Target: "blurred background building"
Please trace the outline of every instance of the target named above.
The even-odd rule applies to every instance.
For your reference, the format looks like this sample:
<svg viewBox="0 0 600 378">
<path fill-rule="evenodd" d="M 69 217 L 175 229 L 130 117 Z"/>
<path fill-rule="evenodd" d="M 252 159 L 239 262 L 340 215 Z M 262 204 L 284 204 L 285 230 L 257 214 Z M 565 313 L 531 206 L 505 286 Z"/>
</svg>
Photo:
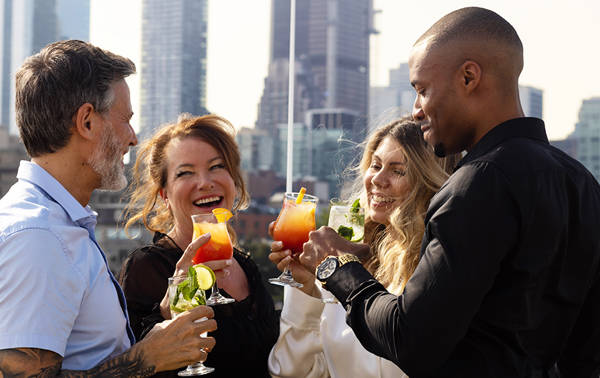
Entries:
<svg viewBox="0 0 600 378">
<path fill-rule="evenodd" d="M 575 130 L 567 139 L 575 145 L 573 149 L 571 145 L 571 150 L 572 156 L 578 160 L 594 175 L 596 179 L 600 181 L 600 97 L 593 97 L 583 101 L 579 112 L 578 121 L 575 126 Z"/>
<path fill-rule="evenodd" d="M 311 177 L 328 185 L 328 197 L 339 195 L 341 181 L 334 170 L 350 164 L 352 155 L 345 152 L 345 141 L 360 142 L 366 136 L 369 96 L 369 70 L 370 36 L 374 32 L 372 0 L 306 0 L 296 2 L 294 116 L 295 127 L 294 166 L 294 178 Z M 268 131 L 274 137 L 271 149 L 275 158 L 271 167 L 277 174 L 285 176 L 287 156 L 286 148 L 288 109 L 288 83 L 290 20 L 290 0 L 271 0 L 271 30 L 268 74 L 264 81 L 264 89 L 259 104 L 255 129 Z M 325 156 L 336 159 L 324 160 Z"/>
<path fill-rule="evenodd" d="M 519 96 L 521 101 L 521 105 L 524 113 L 526 117 L 532 117 L 543 118 L 543 92 L 541 89 L 529 86 L 519 85 Z"/>
<path fill-rule="evenodd" d="M 413 105 L 416 95 L 414 90 L 410 84 L 408 63 L 400 63 L 398 67 L 389 71 L 388 86 L 371 86 L 369 94 L 369 127 L 370 131 L 398 117 L 411 114 Z"/>
<path fill-rule="evenodd" d="M 140 134 L 141 140 L 148 136 L 162 124 L 174 121 L 180 113 L 185 112 L 195 115 L 206 114 L 206 62 L 208 13 L 206 0 L 142 0 L 142 57 L 140 73 L 141 77 L 141 101 Z"/>
<path fill-rule="evenodd" d="M 66 39 L 76 39 L 88 41 L 90 27 L 89 23 L 90 11 L 89 0 L 0 0 L 0 20 L 2 24 L 0 28 L 0 48 L 2 55 L 0 62 L 0 124 L 16 134 L 16 127 L 14 111 L 14 103 L 15 73 L 27 57 L 38 52 L 49 43 Z"/>
</svg>

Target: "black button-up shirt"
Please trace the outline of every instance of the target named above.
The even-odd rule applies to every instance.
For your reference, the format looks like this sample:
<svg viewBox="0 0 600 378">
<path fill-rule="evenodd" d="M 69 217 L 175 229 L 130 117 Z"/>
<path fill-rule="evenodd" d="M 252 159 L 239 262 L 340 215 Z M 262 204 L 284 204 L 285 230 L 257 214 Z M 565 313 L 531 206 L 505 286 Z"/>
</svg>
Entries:
<svg viewBox="0 0 600 378">
<path fill-rule="evenodd" d="M 421 261 L 401 296 L 390 295 L 360 264 L 350 263 L 343 266 L 327 281 L 326 286 L 348 309 L 347 321 L 365 348 L 376 354 L 393 361 L 411 377 L 554 377 L 599 377 L 600 370 L 600 187 L 591 174 L 579 163 L 548 143 L 542 120 L 531 118 L 518 118 L 498 125 L 482 138 L 460 162 L 455 172 L 432 199 L 427 214 Z"/>
</svg>

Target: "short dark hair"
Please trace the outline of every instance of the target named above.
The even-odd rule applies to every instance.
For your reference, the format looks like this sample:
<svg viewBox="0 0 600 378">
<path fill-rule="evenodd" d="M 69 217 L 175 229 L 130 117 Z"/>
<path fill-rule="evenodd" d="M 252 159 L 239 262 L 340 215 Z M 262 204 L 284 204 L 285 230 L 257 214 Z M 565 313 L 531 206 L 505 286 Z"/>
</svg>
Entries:
<svg viewBox="0 0 600 378">
<path fill-rule="evenodd" d="M 67 144 L 71 136 L 72 118 L 83 103 L 90 103 L 98 113 L 105 113 L 111 106 L 115 98 L 110 85 L 136 72 L 135 64 L 128 59 L 79 40 L 66 40 L 49 44 L 38 53 L 26 59 L 16 75 L 16 120 L 20 135 L 29 155 L 35 157 L 55 152 Z"/>
<path fill-rule="evenodd" d="M 451 41 L 473 38 L 501 42 L 522 52 L 523 48 L 522 43 L 516 31 L 511 24 L 498 14 L 488 9 L 477 7 L 465 7 L 452 12 L 444 16 L 433 25 L 416 41 L 415 45 L 427 38 L 433 37 L 432 44 L 444 44 Z"/>
</svg>

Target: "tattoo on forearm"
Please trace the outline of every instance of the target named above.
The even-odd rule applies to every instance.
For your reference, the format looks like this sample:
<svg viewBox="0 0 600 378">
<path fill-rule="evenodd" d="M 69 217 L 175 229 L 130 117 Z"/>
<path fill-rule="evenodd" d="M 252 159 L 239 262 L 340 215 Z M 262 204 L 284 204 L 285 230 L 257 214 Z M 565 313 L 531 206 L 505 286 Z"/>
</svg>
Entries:
<svg viewBox="0 0 600 378">
<path fill-rule="evenodd" d="M 146 366 L 143 360 L 143 352 L 138 349 L 130 349 L 129 351 L 110 360 L 94 368 L 87 371 L 61 371 L 59 377 L 120 377 L 146 377 L 155 374 L 155 366 Z"/>
<path fill-rule="evenodd" d="M 62 359 L 58 354 L 46 350 L 31 348 L 19 348 L 15 349 L 0 350 L 0 377 L 55 377 L 59 372 Z"/>
<path fill-rule="evenodd" d="M 125 353 L 105 362 L 98 366 L 86 371 L 60 370 L 62 363 L 62 357 L 53 352 L 45 350 L 32 348 L 19 348 L 17 349 L 0 350 L 0 377 L 114 377 L 118 376 L 129 377 L 146 377 L 155 374 L 155 366 L 147 365 L 143 359 L 143 352 L 138 349 L 132 349 Z"/>
</svg>

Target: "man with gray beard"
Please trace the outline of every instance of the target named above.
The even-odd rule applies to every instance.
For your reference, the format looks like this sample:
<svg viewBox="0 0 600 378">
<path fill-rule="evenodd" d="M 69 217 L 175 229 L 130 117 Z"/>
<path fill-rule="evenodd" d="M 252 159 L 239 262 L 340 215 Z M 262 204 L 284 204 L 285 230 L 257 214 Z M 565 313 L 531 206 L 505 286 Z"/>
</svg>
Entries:
<svg viewBox="0 0 600 378">
<path fill-rule="evenodd" d="M 16 76 L 16 103 L 17 125 L 31 161 L 21 161 L 17 175 L 18 181 L 0 201 L 0 342 L 0 376 L 145 376 L 204 360 L 216 341 L 212 338 L 200 338 L 201 333 L 217 329 L 214 319 L 194 322 L 202 317 L 213 318 L 210 307 L 200 306 L 177 317 L 156 325 L 144 340 L 136 344 L 130 326 L 123 292 L 108 267 L 106 258 L 95 238 L 96 213 L 87 205 L 94 189 L 121 190 L 127 185 L 122 157 L 138 142 L 129 121 L 133 115 L 128 86 L 124 79 L 135 72 L 135 66 L 130 60 L 81 41 L 70 40 L 50 44 L 39 53 L 27 59 Z M 190 245 L 177 265 L 177 270 L 189 267 L 194 251 L 209 238 L 200 237 Z"/>
</svg>

